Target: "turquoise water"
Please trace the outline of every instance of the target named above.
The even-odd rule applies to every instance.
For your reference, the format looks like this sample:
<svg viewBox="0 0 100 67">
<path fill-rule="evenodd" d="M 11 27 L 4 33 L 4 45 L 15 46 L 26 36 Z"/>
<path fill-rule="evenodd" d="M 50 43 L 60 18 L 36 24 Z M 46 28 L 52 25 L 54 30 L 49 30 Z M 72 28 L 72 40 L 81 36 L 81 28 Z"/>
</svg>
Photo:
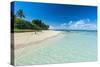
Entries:
<svg viewBox="0 0 100 67">
<path fill-rule="evenodd" d="M 66 31 L 62 31 L 61 34 L 60 34 L 56 37 L 52 38 L 37 44 L 29 44 L 30 46 L 15 50 L 15 65 L 24 65 L 39 64 L 47 64 L 62 63 L 77 62 L 93 61 L 96 61 L 97 59 L 97 32 L 93 31 L 72 31 L 68 32 Z"/>
</svg>

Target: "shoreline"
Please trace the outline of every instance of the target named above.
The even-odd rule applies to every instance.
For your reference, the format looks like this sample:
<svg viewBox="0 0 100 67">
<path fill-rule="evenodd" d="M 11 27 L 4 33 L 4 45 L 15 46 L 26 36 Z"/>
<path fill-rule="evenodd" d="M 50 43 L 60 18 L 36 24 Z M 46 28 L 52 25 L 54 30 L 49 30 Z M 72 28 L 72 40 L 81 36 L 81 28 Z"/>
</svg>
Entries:
<svg viewBox="0 0 100 67">
<path fill-rule="evenodd" d="M 34 44 L 41 43 L 43 41 L 50 39 L 59 35 L 61 32 L 59 31 L 45 30 L 41 31 L 43 32 L 37 32 L 35 35 L 35 32 L 30 32 L 16 33 L 12 33 L 11 35 L 15 36 L 14 37 L 14 44 L 12 41 L 12 45 L 14 45 L 14 49 L 25 48 L 23 47 L 30 46 L 30 44 L 36 45 Z M 15 35 L 13 35 L 13 34 L 14 34 Z M 13 42 L 13 39 L 12 40 Z"/>
</svg>

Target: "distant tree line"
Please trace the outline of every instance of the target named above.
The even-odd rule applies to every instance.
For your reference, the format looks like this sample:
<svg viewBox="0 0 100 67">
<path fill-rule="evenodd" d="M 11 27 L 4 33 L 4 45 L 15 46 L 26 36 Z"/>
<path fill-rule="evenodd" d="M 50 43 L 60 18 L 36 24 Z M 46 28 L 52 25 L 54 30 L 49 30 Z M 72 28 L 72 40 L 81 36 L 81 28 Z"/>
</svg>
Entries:
<svg viewBox="0 0 100 67">
<path fill-rule="evenodd" d="M 22 9 L 20 9 L 16 12 L 15 16 L 12 12 L 11 15 L 11 22 L 14 26 L 14 29 L 11 30 L 18 29 L 26 29 L 39 30 L 48 30 L 49 26 L 50 25 L 45 24 L 42 20 L 38 19 L 33 19 L 31 22 L 23 19 L 24 17 L 25 19 L 25 16 Z"/>
</svg>

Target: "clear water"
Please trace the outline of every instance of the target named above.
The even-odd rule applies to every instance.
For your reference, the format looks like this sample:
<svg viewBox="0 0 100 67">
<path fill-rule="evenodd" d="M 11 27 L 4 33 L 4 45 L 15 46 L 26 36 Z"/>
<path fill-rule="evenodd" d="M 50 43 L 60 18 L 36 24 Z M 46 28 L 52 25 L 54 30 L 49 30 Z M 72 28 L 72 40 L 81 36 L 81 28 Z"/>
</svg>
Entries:
<svg viewBox="0 0 100 67">
<path fill-rule="evenodd" d="M 93 61 L 96 61 L 97 59 L 97 32 L 93 31 L 72 31 L 70 32 L 62 31 L 62 33 L 58 35 L 58 36 L 47 40 L 37 44 L 29 44 L 29 46 L 19 49 L 15 50 L 15 65 L 23 65 L 38 64 L 47 64 L 62 63 L 77 62 Z"/>
</svg>

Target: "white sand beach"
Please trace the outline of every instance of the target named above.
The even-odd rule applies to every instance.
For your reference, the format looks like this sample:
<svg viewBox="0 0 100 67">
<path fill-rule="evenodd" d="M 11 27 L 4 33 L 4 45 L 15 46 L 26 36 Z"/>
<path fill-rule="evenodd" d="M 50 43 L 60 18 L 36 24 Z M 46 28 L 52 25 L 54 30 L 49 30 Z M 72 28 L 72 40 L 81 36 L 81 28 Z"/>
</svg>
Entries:
<svg viewBox="0 0 100 67">
<path fill-rule="evenodd" d="M 49 39 L 56 36 L 61 32 L 59 31 L 55 31 L 47 30 L 49 31 L 36 32 L 36 35 L 35 32 L 28 32 L 18 33 L 14 33 L 14 47 L 15 49 L 22 48 L 26 46 L 30 46 L 27 44 L 33 43 L 35 46 L 35 43 L 40 43 L 40 42 L 45 40 L 48 39 Z"/>
</svg>

